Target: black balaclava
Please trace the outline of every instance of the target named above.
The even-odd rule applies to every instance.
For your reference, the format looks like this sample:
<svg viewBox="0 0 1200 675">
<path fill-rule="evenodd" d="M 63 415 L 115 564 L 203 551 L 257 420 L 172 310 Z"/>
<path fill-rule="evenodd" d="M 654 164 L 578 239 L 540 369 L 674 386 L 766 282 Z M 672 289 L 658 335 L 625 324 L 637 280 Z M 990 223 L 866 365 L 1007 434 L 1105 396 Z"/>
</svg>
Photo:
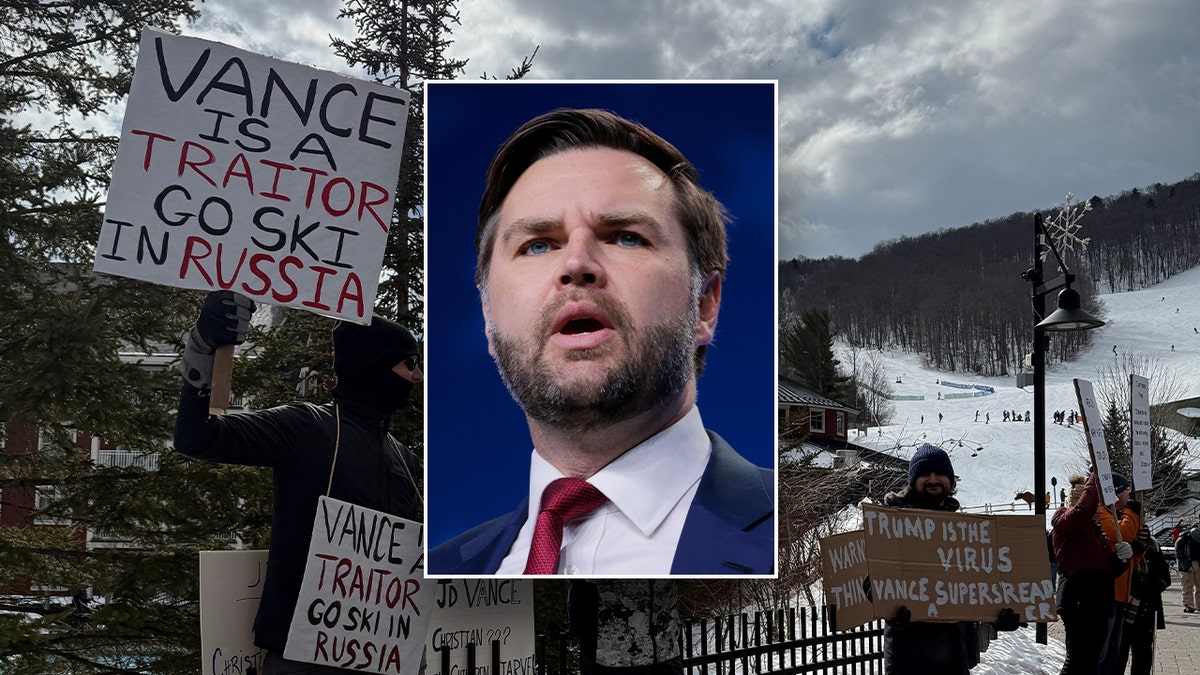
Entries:
<svg viewBox="0 0 1200 675">
<path fill-rule="evenodd" d="M 333 331 L 334 355 L 334 369 L 337 376 L 337 384 L 333 391 L 335 397 L 363 405 L 387 415 L 408 404 L 409 395 L 415 384 L 396 374 L 392 369 L 407 358 L 419 354 L 417 342 L 407 329 L 390 320 L 374 316 L 369 326 L 344 321 L 338 322 Z"/>
</svg>

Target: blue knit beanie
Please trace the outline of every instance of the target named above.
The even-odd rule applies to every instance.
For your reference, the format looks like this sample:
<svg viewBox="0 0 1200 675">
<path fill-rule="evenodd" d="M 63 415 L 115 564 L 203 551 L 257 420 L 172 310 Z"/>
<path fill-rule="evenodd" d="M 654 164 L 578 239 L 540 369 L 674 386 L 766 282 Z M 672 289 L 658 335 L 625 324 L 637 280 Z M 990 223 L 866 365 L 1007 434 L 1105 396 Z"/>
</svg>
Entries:
<svg viewBox="0 0 1200 675">
<path fill-rule="evenodd" d="M 1130 488 L 1130 482 L 1121 474 L 1114 471 L 1111 473 L 1114 487 L 1114 493 L 1118 494 Z"/>
<path fill-rule="evenodd" d="M 952 485 L 955 481 L 955 474 L 948 454 L 943 450 L 931 444 L 924 444 L 916 450 L 910 460 L 908 474 L 908 483 L 913 486 L 917 477 L 933 472 L 941 474 L 950 478 Z"/>
</svg>

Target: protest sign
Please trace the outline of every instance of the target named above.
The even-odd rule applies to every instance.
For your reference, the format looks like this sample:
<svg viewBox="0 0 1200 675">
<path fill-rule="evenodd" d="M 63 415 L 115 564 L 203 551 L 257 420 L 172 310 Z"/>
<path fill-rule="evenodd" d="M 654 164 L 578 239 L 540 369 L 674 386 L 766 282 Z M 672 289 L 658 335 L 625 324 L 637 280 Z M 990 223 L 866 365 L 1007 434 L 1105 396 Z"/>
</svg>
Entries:
<svg viewBox="0 0 1200 675">
<path fill-rule="evenodd" d="M 840 631 L 850 629 L 874 619 L 874 612 L 870 599 L 866 593 L 868 570 L 862 529 L 830 536 L 820 540 L 825 597 L 827 605 L 835 608 L 835 629 Z"/>
<path fill-rule="evenodd" d="M 254 645 L 253 624 L 259 605 L 267 563 L 267 550 L 241 550 L 237 551 L 200 551 L 200 614 L 202 675 L 243 675 L 251 667 L 262 673 L 265 651 Z"/>
<path fill-rule="evenodd" d="M 1132 477 L 1133 485 L 1140 491 L 1152 488 L 1152 465 L 1150 433 L 1149 379 L 1131 373 L 1130 378 L 1130 419 L 1131 453 L 1133 473 Z"/>
<path fill-rule="evenodd" d="M 1074 382 L 1083 420 L 1085 435 L 1098 479 L 1102 502 L 1105 506 L 1113 504 L 1117 501 L 1112 475 L 1113 471 L 1103 431 L 1102 417 L 1096 401 L 1092 382 L 1076 378 Z"/>
<path fill-rule="evenodd" d="M 369 323 L 390 223 L 408 112 L 408 92 L 238 50 L 223 44 L 146 30 L 142 37 L 95 259 L 96 271 L 185 288 L 234 290 L 261 302 L 299 308 L 360 323 Z"/>
<path fill-rule="evenodd" d="M 477 646 L 475 675 L 532 675 L 535 643 L 533 581 L 521 579 L 437 579 L 436 606 L 428 640 L 427 675 L 454 675 L 466 672 L 468 643 Z M 491 673 L 491 649 L 494 640 L 500 641 L 500 673 Z M 450 656 L 450 673 L 442 673 L 442 652 L 448 649 Z"/>
<path fill-rule="evenodd" d="M 331 498 L 320 497 L 303 581 L 291 623 L 284 655 L 287 659 L 377 673 L 417 673 L 432 611 L 433 586 L 424 579 L 424 557 L 421 524 Z"/>
<path fill-rule="evenodd" d="M 1036 516 L 987 516 L 918 509 L 892 509 L 863 505 L 865 555 L 870 576 L 871 600 L 876 618 L 892 618 L 902 604 L 911 611 L 913 621 L 994 621 L 1002 609 L 1010 608 L 1028 622 L 1054 620 L 1054 588 L 1051 584 L 1044 519 Z"/>
</svg>

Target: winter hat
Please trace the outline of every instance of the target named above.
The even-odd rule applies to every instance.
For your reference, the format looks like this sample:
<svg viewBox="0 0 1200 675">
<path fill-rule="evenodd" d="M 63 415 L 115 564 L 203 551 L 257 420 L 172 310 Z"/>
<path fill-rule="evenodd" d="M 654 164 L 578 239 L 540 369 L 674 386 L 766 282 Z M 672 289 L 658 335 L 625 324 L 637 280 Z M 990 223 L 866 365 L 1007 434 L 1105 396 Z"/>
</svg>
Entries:
<svg viewBox="0 0 1200 675">
<path fill-rule="evenodd" d="M 1115 472 L 1111 472 L 1114 487 L 1114 491 L 1117 495 L 1130 488 L 1130 482 L 1122 474 Z"/>
<path fill-rule="evenodd" d="M 343 321 L 338 323 L 333 330 L 334 358 L 334 370 L 337 376 L 337 385 L 333 392 L 336 397 L 357 402 L 385 413 L 390 413 L 407 403 L 413 384 L 396 374 L 392 369 L 407 358 L 419 354 L 416 340 L 408 330 L 396 323 L 382 317 L 374 316 L 369 326 Z"/>
<path fill-rule="evenodd" d="M 933 472 L 941 474 L 950 478 L 952 485 L 955 481 L 955 474 L 948 454 L 943 450 L 931 444 L 924 444 L 919 447 L 910 460 L 908 474 L 908 483 L 913 486 L 917 477 Z"/>
</svg>

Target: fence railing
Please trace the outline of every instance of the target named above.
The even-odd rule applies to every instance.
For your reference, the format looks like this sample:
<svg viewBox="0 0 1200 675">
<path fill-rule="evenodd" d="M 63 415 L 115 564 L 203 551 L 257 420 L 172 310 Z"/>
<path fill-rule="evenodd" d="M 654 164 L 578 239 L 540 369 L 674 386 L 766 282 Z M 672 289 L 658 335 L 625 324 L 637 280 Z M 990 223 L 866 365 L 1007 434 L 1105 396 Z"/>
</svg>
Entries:
<svg viewBox="0 0 1200 675">
<path fill-rule="evenodd" d="M 833 631 L 833 613 L 825 608 L 798 607 L 714 618 L 687 622 L 681 640 L 682 665 L 687 675 L 736 675 L 765 674 L 794 675 L 810 673 L 868 674 L 883 672 L 883 622 L 878 620 L 847 631 Z M 535 645 L 535 675 L 566 675 L 578 672 L 578 639 L 565 632 L 555 636 L 537 635 Z M 486 646 L 477 653 L 474 645 L 467 645 L 468 673 L 474 672 L 473 665 L 499 661 L 498 642 L 489 650 Z M 449 653 L 443 652 L 440 657 L 448 673 Z M 549 644 L 555 642 L 557 649 L 547 649 Z"/>
<path fill-rule="evenodd" d="M 794 675 L 814 673 L 829 675 L 867 675 L 884 672 L 883 620 L 876 620 L 850 630 L 834 631 L 834 611 L 825 607 L 796 607 L 687 622 L 681 641 L 682 666 L 687 675 Z M 533 674 L 538 675 L 574 675 L 579 673 L 579 650 L 577 637 L 565 631 L 555 635 L 536 634 Z M 466 667 L 458 673 L 501 675 L 500 640 L 495 640 L 489 645 L 466 644 Z M 996 635 L 994 624 L 980 623 L 979 637 L 980 651 L 986 651 Z M 450 649 L 438 651 L 442 675 L 452 674 Z"/>
<path fill-rule="evenodd" d="M 805 673 L 875 673 L 883 670 L 883 621 L 875 621 L 847 631 L 833 631 L 833 614 L 825 607 L 798 607 L 689 622 L 685 630 L 683 650 L 683 666 L 688 675 L 743 675 L 751 673 L 778 673 L 782 675 Z"/>
</svg>

